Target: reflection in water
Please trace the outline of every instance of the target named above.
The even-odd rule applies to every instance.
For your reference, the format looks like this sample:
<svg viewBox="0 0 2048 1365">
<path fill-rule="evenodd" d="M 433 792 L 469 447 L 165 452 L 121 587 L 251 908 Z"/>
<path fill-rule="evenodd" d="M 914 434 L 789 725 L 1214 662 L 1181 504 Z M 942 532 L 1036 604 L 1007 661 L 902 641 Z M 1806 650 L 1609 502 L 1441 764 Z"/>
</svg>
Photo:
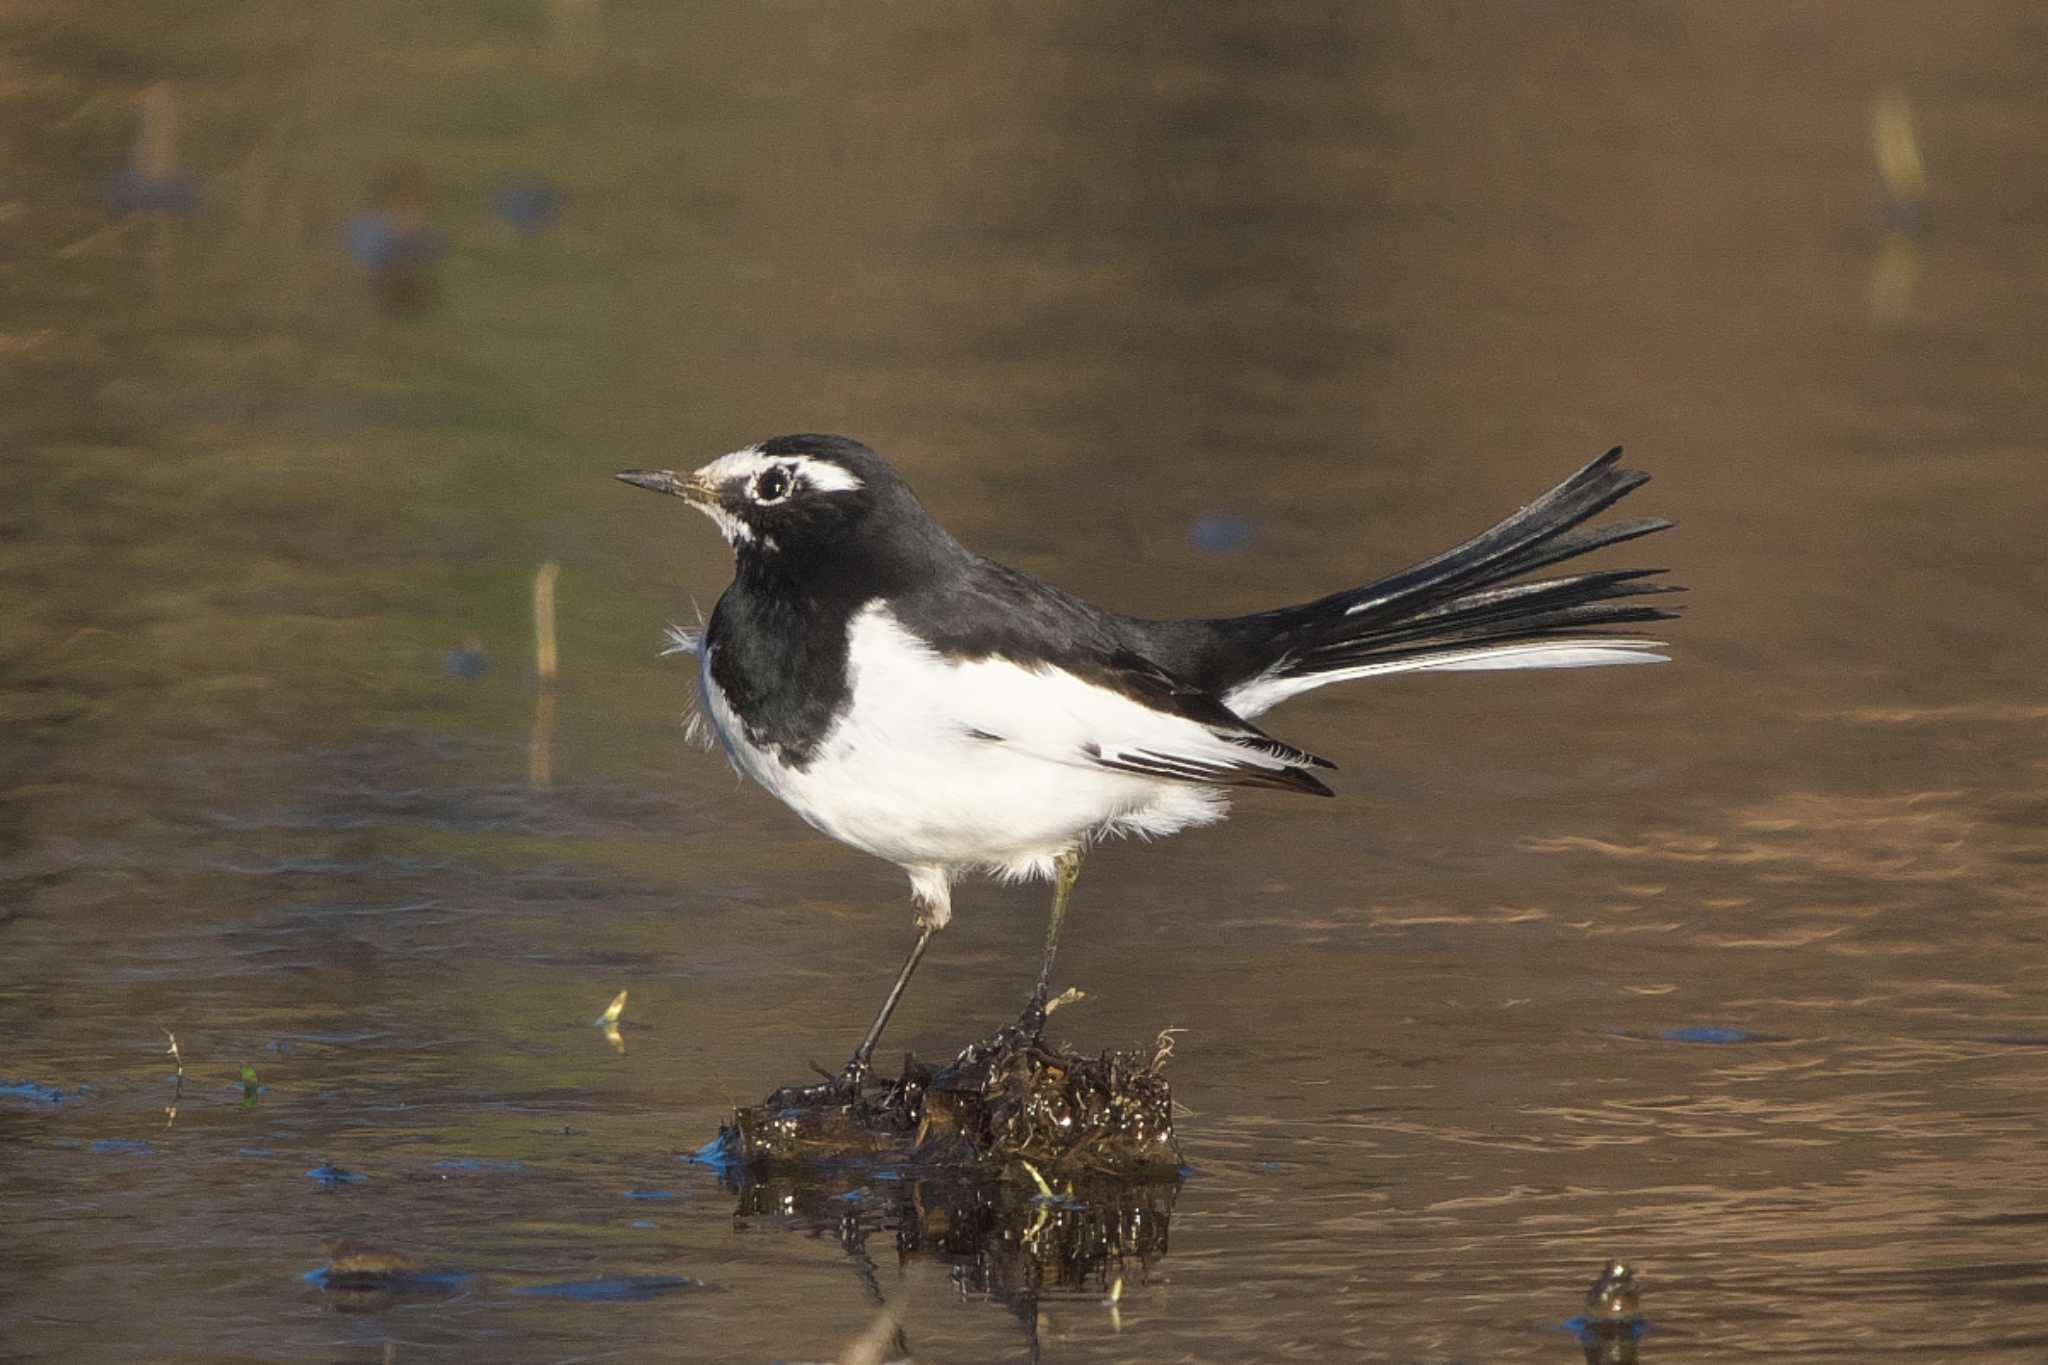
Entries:
<svg viewBox="0 0 2048 1365">
<path fill-rule="evenodd" d="M 889 1307 L 877 1258 L 892 1251 L 900 1263 L 919 1259 L 947 1267 L 958 1292 L 999 1302 L 1016 1316 L 1037 1359 L 1039 1311 L 1043 1300 L 1077 1295 L 1108 1299 L 1117 1285 L 1139 1283 L 1167 1253 L 1170 1216 L 1181 1183 L 1178 1175 L 1145 1182 L 1088 1177 L 1049 1194 L 1024 1181 L 935 1176 L 844 1168 L 781 1172 L 728 1171 L 722 1183 L 737 1196 L 734 1217 L 740 1228 L 775 1228 L 834 1237 L 847 1255 L 866 1300 L 876 1308 Z"/>
<path fill-rule="evenodd" d="M 1580 1327 L 1578 1333 L 1587 1365 L 1637 1365 L 1640 1360 L 1639 1344 L 1644 1330 L 1641 1323 L 1590 1322 Z"/>
</svg>

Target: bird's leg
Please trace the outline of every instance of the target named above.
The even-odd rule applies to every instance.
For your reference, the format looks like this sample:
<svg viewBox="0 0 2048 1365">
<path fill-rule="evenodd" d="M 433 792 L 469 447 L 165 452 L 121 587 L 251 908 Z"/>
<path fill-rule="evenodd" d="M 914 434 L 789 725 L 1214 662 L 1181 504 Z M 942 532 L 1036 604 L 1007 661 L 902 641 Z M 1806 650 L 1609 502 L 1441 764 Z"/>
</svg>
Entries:
<svg viewBox="0 0 2048 1365">
<path fill-rule="evenodd" d="M 1041 1035 L 1046 1021 L 1046 1007 L 1050 997 L 1050 984 L 1059 940 L 1069 909 L 1071 895 L 1077 882 L 1084 851 L 1078 847 L 1058 856 L 1055 862 L 1055 888 L 1046 937 L 1041 969 L 1031 1000 L 1016 1026 L 1026 1037 L 1035 1038 Z"/>
<path fill-rule="evenodd" d="M 831 1101 L 853 1103 L 859 1100 L 862 1087 L 870 1071 L 873 1050 L 938 926 L 938 924 L 920 921 L 918 936 L 895 981 L 864 1038 L 838 1076 L 808 1085 L 782 1087 L 770 1095 L 766 1103 L 773 1108 L 815 1105 Z"/>
<path fill-rule="evenodd" d="M 896 979 L 866 1034 L 838 1078 L 837 1085 L 850 1096 L 857 1097 L 870 1069 L 874 1049 L 929 944 L 936 927 L 929 923 L 920 923 L 918 936 Z"/>
</svg>

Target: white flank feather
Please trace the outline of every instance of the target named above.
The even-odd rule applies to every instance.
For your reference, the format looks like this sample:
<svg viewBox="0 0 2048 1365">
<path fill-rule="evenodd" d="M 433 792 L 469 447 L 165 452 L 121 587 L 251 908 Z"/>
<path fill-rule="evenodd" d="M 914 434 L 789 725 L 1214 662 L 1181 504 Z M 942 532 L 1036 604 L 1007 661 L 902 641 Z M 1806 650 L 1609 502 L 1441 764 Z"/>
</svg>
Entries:
<svg viewBox="0 0 2048 1365">
<path fill-rule="evenodd" d="M 929 921 L 942 924 L 950 913 L 946 886 L 957 873 L 983 868 L 1007 879 L 1050 876 L 1057 855 L 1096 838 L 1115 835 L 1159 836 L 1222 819 L 1228 807 L 1220 789 L 1105 770 L 1088 751 L 1142 750 L 1240 766 L 1260 757 L 1215 735 L 1199 723 L 1159 712 L 1052 667 L 1030 668 L 997 658 L 956 663 L 936 654 L 875 602 L 853 617 L 849 637 L 850 704 L 803 768 L 786 767 L 750 740 L 710 676 L 708 655 L 699 655 L 706 715 L 735 764 L 825 834 L 906 868 Z"/>
</svg>

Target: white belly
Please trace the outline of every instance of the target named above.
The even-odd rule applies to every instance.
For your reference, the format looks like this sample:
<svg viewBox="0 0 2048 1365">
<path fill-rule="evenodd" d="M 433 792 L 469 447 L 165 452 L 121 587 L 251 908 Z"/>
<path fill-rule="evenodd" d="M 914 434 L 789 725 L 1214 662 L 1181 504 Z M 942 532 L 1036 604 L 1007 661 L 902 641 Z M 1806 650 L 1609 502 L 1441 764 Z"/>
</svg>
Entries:
<svg viewBox="0 0 2048 1365">
<path fill-rule="evenodd" d="M 1107 771 L 1083 761 L 1081 748 L 1105 728 L 1102 712 L 1136 707 L 1059 673 L 1033 673 L 1003 660 L 951 663 L 930 652 L 875 607 L 855 618 L 849 645 L 851 703 L 801 770 L 752 744 L 712 679 L 708 654 L 699 660 L 704 712 L 736 767 L 775 794 L 816 828 L 852 846 L 907 867 L 987 868 L 1006 876 L 1050 875 L 1052 858 L 1093 837 L 1123 833 L 1164 834 L 1223 818 L 1223 794 L 1214 788 Z"/>
</svg>

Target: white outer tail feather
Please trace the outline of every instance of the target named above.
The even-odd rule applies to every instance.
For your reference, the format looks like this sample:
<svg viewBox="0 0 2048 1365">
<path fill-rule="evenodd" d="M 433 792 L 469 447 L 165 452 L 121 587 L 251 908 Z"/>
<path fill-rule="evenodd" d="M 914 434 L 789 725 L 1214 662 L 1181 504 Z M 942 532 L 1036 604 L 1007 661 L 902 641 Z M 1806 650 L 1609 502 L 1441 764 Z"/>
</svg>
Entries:
<svg viewBox="0 0 2048 1365">
<path fill-rule="evenodd" d="M 1223 701 L 1240 716 L 1253 719 L 1281 702 L 1324 685 L 1366 677 L 1422 671 L 1489 671 L 1515 669 L 1592 667 L 1667 662 L 1668 656 L 1652 652 L 1665 646 L 1665 642 L 1648 638 L 1522 641 L 1503 645 L 1451 648 L 1429 655 L 1365 662 L 1307 674 L 1284 675 L 1285 661 L 1228 691 Z"/>
</svg>

